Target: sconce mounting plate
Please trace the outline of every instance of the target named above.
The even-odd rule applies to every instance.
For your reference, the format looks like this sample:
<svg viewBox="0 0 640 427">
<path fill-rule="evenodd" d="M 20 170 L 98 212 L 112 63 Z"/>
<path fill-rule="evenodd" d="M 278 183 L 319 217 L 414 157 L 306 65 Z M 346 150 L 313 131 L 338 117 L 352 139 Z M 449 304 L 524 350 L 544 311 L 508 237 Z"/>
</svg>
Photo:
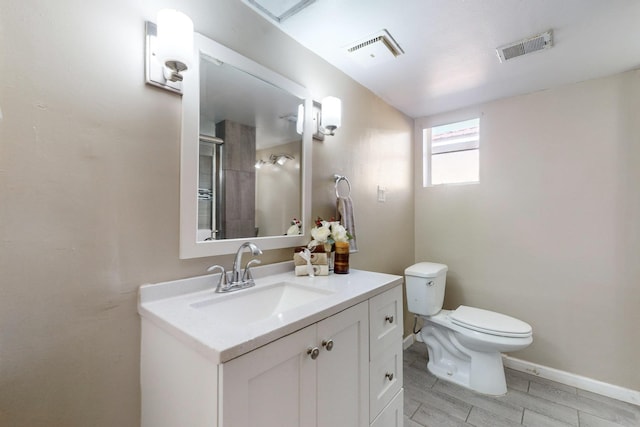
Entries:
<svg viewBox="0 0 640 427">
<path fill-rule="evenodd" d="M 157 28 L 156 24 L 146 20 L 145 31 L 145 79 L 147 84 L 162 88 L 178 94 L 182 95 L 182 81 L 170 81 L 165 76 L 165 67 L 157 58 L 156 54 L 157 38 Z"/>
</svg>

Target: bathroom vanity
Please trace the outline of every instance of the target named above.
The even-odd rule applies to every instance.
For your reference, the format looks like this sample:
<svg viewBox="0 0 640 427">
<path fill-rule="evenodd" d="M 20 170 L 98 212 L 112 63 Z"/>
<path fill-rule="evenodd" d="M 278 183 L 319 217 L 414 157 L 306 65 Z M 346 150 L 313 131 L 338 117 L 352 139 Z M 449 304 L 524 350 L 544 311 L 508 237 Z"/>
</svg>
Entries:
<svg viewBox="0 0 640 427">
<path fill-rule="evenodd" d="M 227 294 L 214 293 L 218 277 L 212 275 L 142 286 L 140 290 L 139 311 L 142 323 L 141 360 L 142 427 L 246 427 L 253 426 L 304 427 L 365 426 L 384 427 L 401 426 L 403 418 L 402 355 L 402 280 L 400 276 L 354 270 L 350 274 L 319 277 L 295 277 L 291 262 L 255 268 L 256 287 Z"/>
</svg>

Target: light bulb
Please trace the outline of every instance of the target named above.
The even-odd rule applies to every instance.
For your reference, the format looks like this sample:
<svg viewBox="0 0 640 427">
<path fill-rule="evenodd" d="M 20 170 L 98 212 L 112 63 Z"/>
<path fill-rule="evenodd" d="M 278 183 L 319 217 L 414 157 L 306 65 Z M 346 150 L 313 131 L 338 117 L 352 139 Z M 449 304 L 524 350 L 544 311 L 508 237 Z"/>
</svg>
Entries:
<svg viewBox="0 0 640 427">
<path fill-rule="evenodd" d="M 330 96 L 322 99 L 322 111 L 321 126 L 329 131 L 333 135 L 334 131 L 341 126 L 341 122 L 342 106 L 341 100 L 336 97 Z"/>
<path fill-rule="evenodd" d="M 161 9 L 157 15 L 157 41 L 158 45 L 157 54 L 160 62 L 175 71 L 179 72 L 188 69 L 192 62 L 193 52 L 193 22 L 188 16 L 181 12 L 171 9 Z"/>
</svg>

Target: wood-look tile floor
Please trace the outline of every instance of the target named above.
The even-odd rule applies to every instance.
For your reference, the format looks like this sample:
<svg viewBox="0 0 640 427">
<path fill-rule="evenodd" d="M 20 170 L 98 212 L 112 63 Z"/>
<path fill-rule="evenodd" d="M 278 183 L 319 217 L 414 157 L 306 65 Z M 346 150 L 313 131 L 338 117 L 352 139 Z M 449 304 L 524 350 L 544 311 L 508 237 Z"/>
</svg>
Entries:
<svg viewBox="0 0 640 427">
<path fill-rule="evenodd" d="M 483 395 L 445 381 L 439 380 L 426 370 L 427 353 L 426 346 L 422 343 L 416 342 L 404 352 L 404 427 L 447 427 L 454 426 L 497 427 L 521 426 L 546 427 L 619 427 L 640 427 L 640 407 L 510 369 L 506 369 L 508 391 L 505 396 L 495 397 Z"/>
</svg>

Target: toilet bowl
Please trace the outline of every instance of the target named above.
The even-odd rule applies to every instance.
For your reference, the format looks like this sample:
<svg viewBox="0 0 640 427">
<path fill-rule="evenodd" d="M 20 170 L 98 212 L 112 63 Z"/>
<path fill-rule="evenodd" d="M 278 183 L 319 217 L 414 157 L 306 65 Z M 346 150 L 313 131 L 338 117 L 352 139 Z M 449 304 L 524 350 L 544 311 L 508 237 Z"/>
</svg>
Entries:
<svg viewBox="0 0 640 427">
<path fill-rule="evenodd" d="M 408 310 L 424 319 L 424 325 L 419 335 L 427 346 L 429 358 L 427 369 L 437 377 L 460 385 L 484 394 L 499 395 L 505 394 L 507 390 L 501 353 L 521 350 L 532 343 L 532 327 L 525 322 L 503 314 L 463 305 L 454 310 L 442 310 L 446 278 L 447 266 L 443 264 L 422 262 L 405 269 Z"/>
</svg>

